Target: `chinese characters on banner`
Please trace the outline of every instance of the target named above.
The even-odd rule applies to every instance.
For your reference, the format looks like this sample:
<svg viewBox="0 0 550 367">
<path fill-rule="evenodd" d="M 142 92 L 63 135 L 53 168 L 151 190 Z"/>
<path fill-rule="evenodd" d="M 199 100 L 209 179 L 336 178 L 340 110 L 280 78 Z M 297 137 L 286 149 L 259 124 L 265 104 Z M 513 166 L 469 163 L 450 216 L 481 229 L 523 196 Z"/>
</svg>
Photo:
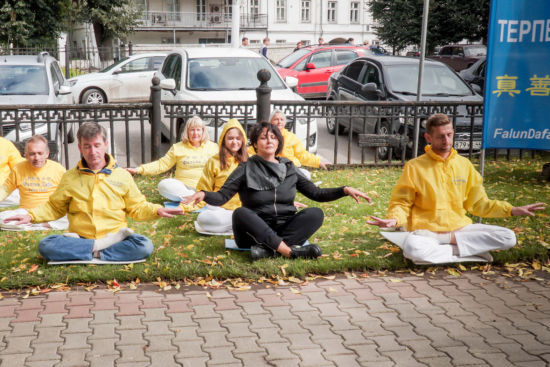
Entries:
<svg viewBox="0 0 550 367">
<path fill-rule="evenodd" d="M 486 82 L 484 106 L 483 148 L 518 148 L 544 150 L 550 150 L 550 0 L 491 0 L 490 25 L 488 39 L 488 54 L 486 64 Z"/>
</svg>

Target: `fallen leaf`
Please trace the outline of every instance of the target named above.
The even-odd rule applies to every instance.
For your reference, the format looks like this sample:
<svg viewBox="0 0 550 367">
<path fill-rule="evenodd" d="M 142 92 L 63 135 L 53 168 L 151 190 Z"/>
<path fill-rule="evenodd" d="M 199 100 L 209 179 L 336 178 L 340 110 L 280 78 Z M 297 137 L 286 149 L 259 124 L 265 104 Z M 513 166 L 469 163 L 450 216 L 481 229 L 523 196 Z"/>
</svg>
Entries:
<svg viewBox="0 0 550 367">
<path fill-rule="evenodd" d="M 394 283 L 399 283 L 403 281 L 401 279 L 397 279 L 393 278 L 394 279 L 390 279 L 388 280 Z"/>
<path fill-rule="evenodd" d="M 206 292 L 206 296 L 207 298 L 211 298 L 213 296 L 208 292 Z"/>
<path fill-rule="evenodd" d="M 28 271 L 28 273 L 32 273 L 36 271 L 38 269 L 39 265 L 35 264 L 33 264 L 31 268 Z"/>
<path fill-rule="evenodd" d="M 457 277 L 461 275 L 461 274 L 454 269 L 450 268 L 448 270 L 447 268 L 447 273 L 454 276 L 458 276 Z"/>
<path fill-rule="evenodd" d="M 323 276 L 324 279 L 330 280 L 334 280 L 335 278 L 335 276 Z"/>
<path fill-rule="evenodd" d="M 302 292 L 296 289 L 291 287 L 290 290 L 292 293 L 297 294 L 301 294 Z"/>
<path fill-rule="evenodd" d="M 465 271 L 468 269 L 466 267 L 461 264 L 459 264 L 459 269 L 463 271 Z"/>
<path fill-rule="evenodd" d="M 137 289 L 137 288 L 134 284 L 130 283 L 129 286 L 129 288 L 133 290 Z"/>
<path fill-rule="evenodd" d="M 335 289 L 331 287 L 328 289 L 332 292 L 338 293 L 336 292 L 339 292 Z"/>
</svg>

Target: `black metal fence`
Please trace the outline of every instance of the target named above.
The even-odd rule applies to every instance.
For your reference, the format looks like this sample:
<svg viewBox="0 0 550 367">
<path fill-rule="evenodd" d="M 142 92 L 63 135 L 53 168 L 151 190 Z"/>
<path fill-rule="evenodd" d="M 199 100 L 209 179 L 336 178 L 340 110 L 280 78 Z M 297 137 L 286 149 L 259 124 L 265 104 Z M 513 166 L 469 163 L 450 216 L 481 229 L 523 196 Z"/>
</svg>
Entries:
<svg viewBox="0 0 550 367">
<path fill-rule="evenodd" d="M 78 127 L 84 122 L 96 121 L 109 129 L 110 152 L 116 156 L 120 165 L 133 166 L 159 159 L 170 145 L 180 140 L 181 132 L 186 120 L 195 115 L 201 116 L 212 133 L 213 140 L 217 141 L 224 124 L 231 118 L 239 119 L 247 133 L 250 126 L 259 121 L 268 120 L 269 112 L 273 109 L 281 110 L 287 117 L 287 129 L 297 134 L 308 150 L 321 155 L 335 164 L 379 166 L 402 165 L 407 157 L 415 156 L 415 152 L 423 153 L 424 123 L 428 117 L 436 113 L 444 113 L 450 117 L 456 132 L 454 144 L 458 151 L 472 159 L 480 152 L 482 132 L 481 128 L 482 102 L 350 102 L 328 101 L 269 101 L 269 89 L 263 91 L 258 87 L 258 101 L 209 102 L 205 101 L 161 101 L 161 90 L 158 78 L 153 78 L 150 103 L 89 105 L 0 105 L 0 135 L 15 142 L 22 151 L 24 142 L 34 134 L 43 134 L 52 144 L 51 157 L 60 161 L 68 168 L 74 166 L 80 157 L 74 141 Z M 358 147 L 357 137 L 359 133 L 378 134 L 406 134 L 409 138 L 409 145 L 398 151 L 384 148 L 372 149 Z M 493 157 L 497 159 L 497 150 Z"/>
</svg>

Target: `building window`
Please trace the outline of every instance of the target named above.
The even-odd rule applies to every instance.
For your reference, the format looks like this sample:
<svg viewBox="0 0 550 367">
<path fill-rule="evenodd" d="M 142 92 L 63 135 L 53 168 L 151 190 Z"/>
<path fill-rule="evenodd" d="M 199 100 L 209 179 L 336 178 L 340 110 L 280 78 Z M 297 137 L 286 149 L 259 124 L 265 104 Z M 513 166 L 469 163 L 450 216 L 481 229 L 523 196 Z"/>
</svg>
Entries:
<svg viewBox="0 0 550 367">
<path fill-rule="evenodd" d="M 281 22 L 286 21 L 286 0 L 276 0 L 276 21 Z"/>
<path fill-rule="evenodd" d="M 137 10 L 142 12 L 142 19 L 147 19 L 147 13 L 146 15 L 147 9 L 147 7 L 146 0 L 136 0 L 136 6 Z"/>
<path fill-rule="evenodd" d="M 259 0 L 250 0 L 250 13 L 255 16 L 257 16 L 259 13 Z"/>
<path fill-rule="evenodd" d="M 336 23 L 336 16 L 337 2 L 333 1 L 329 1 L 328 4 L 328 8 L 327 21 L 330 23 Z"/>
<path fill-rule="evenodd" d="M 252 44 L 260 44 L 260 40 L 250 40 L 249 43 Z"/>
<path fill-rule="evenodd" d="M 369 32 L 370 30 L 370 25 L 366 25 L 366 31 Z"/>
<path fill-rule="evenodd" d="M 350 23 L 359 23 L 359 7 L 360 3 L 358 2 L 351 2 L 350 7 Z"/>
<path fill-rule="evenodd" d="M 301 21 L 304 22 L 310 22 L 310 13 L 311 1 L 301 1 Z"/>
<path fill-rule="evenodd" d="M 197 20 L 205 20 L 206 6 L 206 0 L 197 0 Z"/>
<path fill-rule="evenodd" d="M 302 42 L 303 46 L 307 46 L 310 45 L 310 40 L 303 40 L 299 41 Z"/>
<path fill-rule="evenodd" d="M 162 38 L 162 39 L 161 43 L 164 44 L 175 44 L 173 43 L 179 44 L 180 42 L 180 38 L 176 38 L 176 42 L 174 42 L 174 38 Z"/>
<path fill-rule="evenodd" d="M 276 40 L 276 42 L 277 44 L 286 43 L 286 40 Z"/>
</svg>

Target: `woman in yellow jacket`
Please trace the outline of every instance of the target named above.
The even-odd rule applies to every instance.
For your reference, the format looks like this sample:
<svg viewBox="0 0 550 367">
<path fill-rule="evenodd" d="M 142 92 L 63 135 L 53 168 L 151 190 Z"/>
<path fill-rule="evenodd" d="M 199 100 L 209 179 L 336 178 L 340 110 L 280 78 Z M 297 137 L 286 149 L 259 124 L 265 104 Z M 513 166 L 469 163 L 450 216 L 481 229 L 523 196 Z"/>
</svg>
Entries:
<svg viewBox="0 0 550 367">
<path fill-rule="evenodd" d="M 164 197 L 172 201 L 180 202 L 182 197 L 188 196 L 195 192 L 196 187 L 201 176 L 204 166 L 209 159 L 218 152 L 218 148 L 217 144 L 209 140 L 209 136 L 204 123 L 200 117 L 194 116 L 187 121 L 181 137 L 182 141 L 173 145 L 169 151 L 164 157 L 157 161 L 142 165 L 137 168 L 126 168 L 131 174 L 152 175 L 164 173 L 170 169 L 177 163 L 175 177 L 162 180 L 158 186 L 159 193 Z"/>
<path fill-rule="evenodd" d="M 245 133 L 240 123 L 235 119 L 231 119 L 225 126 L 220 136 L 219 153 L 210 158 L 204 167 L 201 177 L 196 188 L 199 191 L 203 190 L 208 191 L 218 191 L 223 185 L 229 176 L 237 167 L 240 163 L 248 161 L 248 153 L 246 148 L 247 142 Z M 235 209 L 241 207 L 241 203 L 238 194 L 222 206 L 218 207 L 207 205 L 207 209 L 199 214 L 197 220 L 200 227 L 207 232 L 218 233 L 232 232 L 232 214 Z M 194 207 L 190 204 L 181 208 L 185 211 L 193 211 L 206 205 L 206 203 L 202 202 Z"/>
<path fill-rule="evenodd" d="M 280 156 L 287 158 L 293 162 L 298 167 L 305 166 L 317 168 L 321 167 L 326 170 L 326 166 L 332 164 L 327 162 L 321 162 L 321 157 L 318 156 L 307 151 L 298 137 L 293 133 L 292 133 L 285 128 L 286 120 L 285 114 L 281 110 L 274 109 L 270 115 L 269 122 L 277 126 L 283 135 L 284 141 L 284 147 Z M 302 174 L 311 181 L 311 176 L 310 172 L 302 168 L 298 168 L 298 172 Z M 255 153 L 253 147 L 249 147 L 248 150 L 249 155 L 254 155 Z"/>
</svg>

